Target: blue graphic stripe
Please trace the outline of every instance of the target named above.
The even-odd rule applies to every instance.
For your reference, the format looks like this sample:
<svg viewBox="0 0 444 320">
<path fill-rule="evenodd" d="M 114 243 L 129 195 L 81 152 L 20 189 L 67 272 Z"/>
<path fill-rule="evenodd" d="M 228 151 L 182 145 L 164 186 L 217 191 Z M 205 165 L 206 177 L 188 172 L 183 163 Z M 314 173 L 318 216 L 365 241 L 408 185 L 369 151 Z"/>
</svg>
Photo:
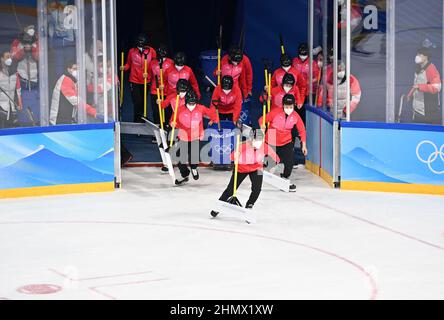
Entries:
<svg viewBox="0 0 444 320">
<path fill-rule="evenodd" d="M 341 127 L 346 128 L 355 128 L 378 129 L 397 130 L 420 131 L 444 132 L 444 126 L 431 125 L 423 124 L 408 124 L 392 123 L 370 122 L 349 122 L 341 121 Z"/>
<path fill-rule="evenodd" d="M 331 124 L 333 124 L 334 120 L 330 113 L 328 113 L 318 108 L 310 107 L 311 106 L 306 106 L 306 110 L 313 113 L 318 115 L 325 120 Z"/>
<path fill-rule="evenodd" d="M 20 135 L 25 134 L 47 133 L 52 132 L 59 132 L 82 131 L 92 130 L 109 129 L 114 129 L 114 122 L 109 123 L 90 124 L 72 125 L 63 125 L 40 127 L 14 128 L 4 129 L 0 130 L 0 136 Z"/>
</svg>

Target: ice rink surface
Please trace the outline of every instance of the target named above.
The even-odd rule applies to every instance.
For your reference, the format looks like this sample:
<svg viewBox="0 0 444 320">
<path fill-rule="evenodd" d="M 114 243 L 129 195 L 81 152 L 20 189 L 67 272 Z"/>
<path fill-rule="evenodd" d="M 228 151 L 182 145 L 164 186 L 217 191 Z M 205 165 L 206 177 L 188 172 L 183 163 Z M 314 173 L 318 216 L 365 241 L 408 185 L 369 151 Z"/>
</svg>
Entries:
<svg viewBox="0 0 444 320">
<path fill-rule="evenodd" d="M 292 178 L 299 188 L 295 194 L 284 193 L 266 185 L 254 209 L 258 222 L 250 225 L 237 218 L 219 217 L 213 220 L 209 214 L 212 203 L 219 197 L 229 180 L 230 173 L 200 168 L 201 179 L 182 187 L 171 187 L 169 177 L 161 174 L 159 168 L 132 168 L 123 170 L 124 189 L 111 193 L 59 196 L 0 201 L 0 299 L 444 299 L 444 197 L 434 196 L 340 191 L 331 189 L 319 178 L 304 169 L 295 169 Z M 250 183 L 248 178 L 240 188 L 239 198 L 245 205 L 249 192 Z"/>
</svg>

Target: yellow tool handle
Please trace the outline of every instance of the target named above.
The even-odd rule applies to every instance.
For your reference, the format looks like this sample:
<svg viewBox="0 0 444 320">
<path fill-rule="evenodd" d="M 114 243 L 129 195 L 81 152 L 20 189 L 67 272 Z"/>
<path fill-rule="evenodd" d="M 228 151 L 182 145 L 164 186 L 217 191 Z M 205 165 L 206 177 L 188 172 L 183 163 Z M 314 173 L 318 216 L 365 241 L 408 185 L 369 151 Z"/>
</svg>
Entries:
<svg viewBox="0 0 444 320">
<path fill-rule="evenodd" d="M 281 47 L 281 53 L 284 54 L 285 54 L 285 49 L 283 45 Z"/>
<path fill-rule="evenodd" d="M 265 85 L 268 89 L 268 71 L 269 70 L 265 69 Z"/>
<path fill-rule="evenodd" d="M 147 78 L 144 78 L 144 116 L 146 119 L 147 115 Z M 148 63 L 146 58 L 144 61 L 144 74 L 147 74 L 147 67 Z"/>
<path fill-rule="evenodd" d="M 236 197 L 237 192 L 237 188 L 238 172 L 239 158 L 237 158 L 241 155 L 239 155 L 240 141 L 240 136 L 238 133 L 236 141 L 236 151 L 235 156 L 236 154 L 235 161 L 235 165 L 234 180 L 233 193 L 233 197 Z"/>
<path fill-rule="evenodd" d="M 263 117 L 262 126 L 265 127 L 266 123 L 266 106 L 264 103 L 263 108 Z"/>
<path fill-rule="evenodd" d="M 173 146 L 174 134 L 176 124 L 178 108 L 179 104 L 179 95 L 177 95 L 176 98 L 176 102 L 174 114 L 173 123 L 175 124 L 172 128 L 172 130 L 170 146 L 171 147 Z"/>
<path fill-rule="evenodd" d="M 160 125 L 162 130 L 164 130 L 164 124 L 163 126 L 164 121 L 162 113 L 162 109 L 163 110 L 161 106 L 161 103 L 159 103 L 158 106 L 159 111 Z M 160 90 L 161 89 L 157 88 L 157 100 L 160 100 Z"/>
<path fill-rule="evenodd" d="M 124 63 L 124 52 L 121 52 L 121 71 L 120 88 L 120 106 L 124 105 L 123 104 L 124 90 L 124 82 L 123 84 L 124 78 L 124 69 L 123 71 Z"/>
<path fill-rule="evenodd" d="M 218 69 L 217 69 L 220 73 L 221 69 L 221 50 L 219 47 L 218 52 Z M 218 74 L 218 85 L 222 84 L 221 83 L 221 76 L 222 75 Z"/>
</svg>

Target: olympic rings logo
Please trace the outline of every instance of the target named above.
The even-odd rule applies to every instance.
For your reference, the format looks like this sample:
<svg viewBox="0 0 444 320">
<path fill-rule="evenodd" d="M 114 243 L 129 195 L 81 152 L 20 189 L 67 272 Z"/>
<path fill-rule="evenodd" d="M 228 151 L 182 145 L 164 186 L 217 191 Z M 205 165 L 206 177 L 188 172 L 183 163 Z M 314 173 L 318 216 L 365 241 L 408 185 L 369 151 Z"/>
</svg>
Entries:
<svg viewBox="0 0 444 320">
<path fill-rule="evenodd" d="M 216 145 L 213 147 L 214 151 L 220 154 L 231 154 L 233 148 L 233 144 L 229 144 L 231 145 L 227 145 L 219 146 L 221 145 Z"/>
<path fill-rule="evenodd" d="M 438 150 L 438 148 L 433 142 L 426 140 L 418 144 L 416 151 L 417 158 L 423 163 L 427 164 L 431 172 L 438 175 L 444 174 L 444 170 L 442 171 L 438 171 L 433 168 L 432 165 L 438 158 L 438 155 L 443 163 L 444 163 L 444 143 Z M 425 159 L 421 157 L 420 152 L 419 154 L 420 148 L 424 145 L 429 145 L 433 147 L 434 152 L 433 152 Z"/>
</svg>

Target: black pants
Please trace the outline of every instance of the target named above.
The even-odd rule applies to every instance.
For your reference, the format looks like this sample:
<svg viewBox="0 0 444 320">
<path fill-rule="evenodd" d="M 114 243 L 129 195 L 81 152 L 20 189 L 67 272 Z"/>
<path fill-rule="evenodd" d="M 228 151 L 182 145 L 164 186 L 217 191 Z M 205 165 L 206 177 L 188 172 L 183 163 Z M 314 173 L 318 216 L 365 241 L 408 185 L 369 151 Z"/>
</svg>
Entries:
<svg viewBox="0 0 444 320">
<path fill-rule="evenodd" d="M 229 121 L 233 121 L 233 114 L 231 113 L 227 114 L 223 114 L 219 113 L 219 117 L 220 121 L 226 120 Z"/>
<path fill-rule="evenodd" d="M 263 174 L 260 170 L 248 173 L 238 173 L 237 182 L 237 189 L 248 175 L 251 182 L 251 193 L 249 198 L 246 204 L 247 207 L 249 204 L 254 205 L 258 198 L 261 192 L 263 179 Z M 233 195 L 234 189 L 234 171 L 231 178 L 231 179 L 227 187 L 219 199 L 220 200 L 225 202 Z"/>
<path fill-rule="evenodd" d="M 175 154 L 178 158 L 178 167 L 182 177 L 184 178 L 189 176 L 190 170 L 187 165 L 187 162 L 191 169 L 196 169 L 199 163 L 200 145 L 200 140 L 188 141 L 181 141 L 179 140 L 176 145 L 177 147 Z M 185 160 L 185 155 L 182 153 L 186 153 L 186 162 Z"/>
<path fill-rule="evenodd" d="M 289 178 L 291 175 L 293 168 L 295 156 L 294 153 L 294 142 L 291 142 L 287 144 L 282 146 L 272 146 L 275 150 L 284 166 L 284 170 L 283 175 L 284 178 Z"/>
<path fill-rule="evenodd" d="M 130 83 L 131 89 L 132 100 L 134 108 L 134 122 L 137 123 L 143 123 L 144 121 L 140 118 L 144 116 L 144 84 L 142 84 Z M 147 84 L 147 95 L 150 93 L 149 92 L 150 84 Z M 147 96 L 147 100 L 149 97 Z"/>
<path fill-rule="evenodd" d="M 430 112 L 425 114 L 427 115 L 422 115 L 414 111 L 413 123 L 424 124 L 442 125 L 441 124 L 442 120 L 442 116 L 440 110 L 441 109 L 437 109 L 440 111 L 436 112 Z"/>
<path fill-rule="evenodd" d="M 306 109 L 304 104 L 300 109 L 296 107 L 295 106 L 295 110 L 301 118 L 305 126 L 306 120 Z M 308 100 L 308 95 L 307 98 Z"/>
</svg>

